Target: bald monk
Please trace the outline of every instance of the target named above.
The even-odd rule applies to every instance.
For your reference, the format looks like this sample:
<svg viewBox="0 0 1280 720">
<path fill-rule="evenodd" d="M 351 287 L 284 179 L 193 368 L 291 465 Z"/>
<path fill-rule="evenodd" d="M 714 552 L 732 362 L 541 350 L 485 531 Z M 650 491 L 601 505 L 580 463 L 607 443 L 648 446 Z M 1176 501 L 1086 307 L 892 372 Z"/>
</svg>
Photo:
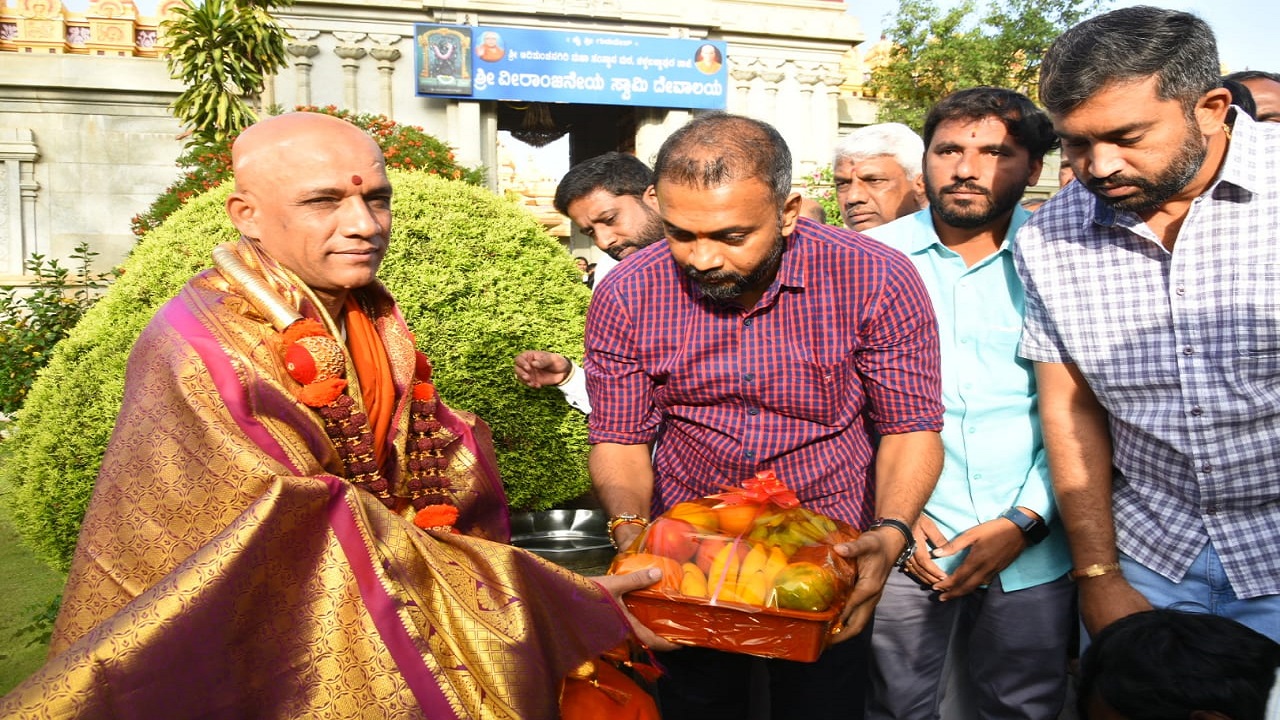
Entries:
<svg viewBox="0 0 1280 720">
<path fill-rule="evenodd" d="M 192 278 L 156 315 L 136 342 L 129 360 L 124 401 L 79 538 L 47 665 L 0 702 L 0 717 L 317 717 L 556 718 L 560 681 L 580 664 L 625 639 L 631 631 L 616 595 L 654 581 L 646 572 L 592 582 L 509 546 L 506 505 L 487 428 L 477 417 L 447 408 L 435 395 L 429 364 L 376 273 L 390 240 L 392 190 L 379 146 L 357 127 L 328 115 L 296 113 L 265 120 L 244 131 L 232 148 L 236 187 L 225 206 L 242 239 L 214 250 L 214 267 Z M 641 628 L 643 641 L 664 645 Z"/>
</svg>

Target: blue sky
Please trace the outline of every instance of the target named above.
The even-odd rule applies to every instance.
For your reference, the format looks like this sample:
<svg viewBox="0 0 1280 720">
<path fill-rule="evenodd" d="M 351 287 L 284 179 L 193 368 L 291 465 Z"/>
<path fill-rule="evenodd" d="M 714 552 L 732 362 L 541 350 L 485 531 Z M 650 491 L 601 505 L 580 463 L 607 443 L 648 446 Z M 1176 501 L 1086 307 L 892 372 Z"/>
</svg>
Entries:
<svg viewBox="0 0 1280 720">
<path fill-rule="evenodd" d="M 1263 37 L 1267 34 L 1274 36 L 1275 22 L 1275 0 L 1196 0 L 1190 3 L 1165 0 L 1144 0 L 1149 4 L 1192 12 L 1205 19 L 1214 30 L 1218 40 L 1220 57 L 1230 70 L 1256 69 L 1280 72 L 1280 48 L 1273 38 Z M 898 4 L 897 0 L 846 0 L 850 13 L 859 18 L 869 42 L 877 39 Z M 143 15 L 153 13 L 159 0 L 135 0 L 135 4 Z M 74 11 L 83 12 L 88 6 L 88 0 L 64 0 L 64 5 Z M 1139 4 L 1139 0 L 1111 0 L 1110 9 Z M 979 7 L 985 6 L 987 0 L 978 0 Z M 945 7 L 949 0 L 939 0 Z"/>
<path fill-rule="evenodd" d="M 1197 0 L 1193 2 L 1182 2 L 1163 0 L 1111 0 L 1108 9 L 1147 4 L 1190 12 L 1204 19 L 1214 30 L 1218 43 L 1220 59 L 1232 71 L 1251 69 L 1280 72 L 1280 45 L 1275 40 L 1275 0 Z M 887 27 L 898 6 L 897 0 L 847 0 L 849 12 L 859 18 L 869 42 L 879 38 L 882 27 Z M 985 7 L 988 0 L 978 0 L 978 7 Z M 944 7 L 951 4 L 946 0 L 937 0 Z"/>
</svg>

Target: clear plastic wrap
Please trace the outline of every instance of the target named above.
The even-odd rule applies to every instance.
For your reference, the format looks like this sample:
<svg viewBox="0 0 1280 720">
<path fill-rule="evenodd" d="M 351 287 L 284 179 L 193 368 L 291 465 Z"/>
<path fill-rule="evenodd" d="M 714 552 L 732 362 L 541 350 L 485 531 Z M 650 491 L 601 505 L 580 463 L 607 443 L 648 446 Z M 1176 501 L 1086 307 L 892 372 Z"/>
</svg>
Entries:
<svg viewBox="0 0 1280 720">
<path fill-rule="evenodd" d="M 852 562 L 834 553 L 833 545 L 855 539 L 859 532 L 842 522 L 801 507 L 794 494 L 769 470 L 745 481 L 739 489 L 675 505 L 646 528 L 627 549 L 615 558 L 609 572 L 617 574 L 657 565 L 663 572 L 663 579 L 650 588 L 627 594 L 623 599 L 634 615 L 652 631 L 673 642 L 761 656 L 804 661 L 815 661 L 829 642 L 856 575 Z"/>
</svg>

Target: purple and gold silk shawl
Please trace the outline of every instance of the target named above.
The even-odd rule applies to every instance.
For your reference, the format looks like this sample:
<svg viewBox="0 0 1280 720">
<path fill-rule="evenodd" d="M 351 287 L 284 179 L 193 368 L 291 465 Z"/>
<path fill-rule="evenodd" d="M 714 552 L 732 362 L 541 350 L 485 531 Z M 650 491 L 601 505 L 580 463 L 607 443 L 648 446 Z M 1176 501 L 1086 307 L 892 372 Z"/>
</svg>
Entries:
<svg viewBox="0 0 1280 720">
<path fill-rule="evenodd" d="M 292 398 L 295 385 L 279 363 L 279 335 L 214 269 L 196 277 L 156 315 L 136 344 L 129 361 L 124 402 L 81 532 L 47 665 L 0 701 L 0 717 L 304 717 L 557 718 L 559 682 L 571 669 L 621 641 L 629 631 L 617 607 L 596 584 L 509 546 L 504 495 L 497 480 L 488 429 L 477 418 L 441 407 L 437 418 L 459 438 L 449 449 L 447 473 L 460 512 L 458 535 L 422 531 L 340 477 L 341 463 L 315 412 Z M 386 292 L 377 286 L 361 294 L 387 349 L 398 394 L 391 438 L 395 469 L 388 473 L 393 487 L 405 481 L 403 450 L 414 361 L 411 336 Z M 301 284 L 242 242 L 238 253 L 307 315 L 328 321 Z"/>
</svg>

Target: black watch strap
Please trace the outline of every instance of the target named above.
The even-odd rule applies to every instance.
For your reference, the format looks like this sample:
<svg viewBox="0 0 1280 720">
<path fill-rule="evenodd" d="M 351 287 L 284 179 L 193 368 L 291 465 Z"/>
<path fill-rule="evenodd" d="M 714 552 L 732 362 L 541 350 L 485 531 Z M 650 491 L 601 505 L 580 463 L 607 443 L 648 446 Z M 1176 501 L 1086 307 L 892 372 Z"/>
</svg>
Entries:
<svg viewBox="0 0 1280 720">
<path fill-rule="evenodd" d="M 915 538 L 911 529 L 905 522 L 892 518 L 879 518 L 867 527 L 868 531 L 880 528 L 892 528 L 901 533 L 906 540 L 906 544 L 902 552 L 892 566 L 901 568 L 914 553 L 916 546 Z"/>
<path fill-rule="evenodd" d="M 1046 524 L 1042 521 L 1025 513 L 1016 507 L 1011 507 L 999 516 L 1011 521 L 1020 529 L 1029 545 L 1034 545 L 1044 540 L 1049 534 L 1049 530 Z"/>
</svg>

